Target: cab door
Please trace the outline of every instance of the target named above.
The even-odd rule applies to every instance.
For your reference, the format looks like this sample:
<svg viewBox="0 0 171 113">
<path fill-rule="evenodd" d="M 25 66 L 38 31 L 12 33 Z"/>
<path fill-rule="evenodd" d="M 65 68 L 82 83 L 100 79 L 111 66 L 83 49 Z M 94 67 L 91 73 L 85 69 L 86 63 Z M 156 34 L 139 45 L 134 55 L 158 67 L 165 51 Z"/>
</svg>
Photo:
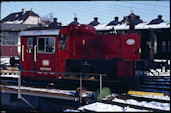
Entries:
<svg viewBox="0 0 171 113">
<path fill-rule="evenodd" d="M 53 72 L 57 72 L 58 70 L 57 66 L 58 62 L 56 47 L 56 40 L 57 36 L 40 36 L 36 38 L 36 44 L 38 44 L 34 46 L 35 50 L 36 50 L 34 54 L 35 68 L 36 72 L 37 70 L 36 75 L 37 79 L 44 80 L 54 80 L 54 79 L 56 76 L 57 75 Z"/>
<path fill-rule="evenodd" d="M 24 67 L 24 72 L 23 76 L 26 77 L 35 77 L 35 71 L 34 73 L 35 69 L 34 54 L 34 53 L 35 37 L 22 37 L 21 48 L 21 53 L 22 57 L 21 55 L 22 61 L 24 62 L 23 69 Z"/>
</svg>

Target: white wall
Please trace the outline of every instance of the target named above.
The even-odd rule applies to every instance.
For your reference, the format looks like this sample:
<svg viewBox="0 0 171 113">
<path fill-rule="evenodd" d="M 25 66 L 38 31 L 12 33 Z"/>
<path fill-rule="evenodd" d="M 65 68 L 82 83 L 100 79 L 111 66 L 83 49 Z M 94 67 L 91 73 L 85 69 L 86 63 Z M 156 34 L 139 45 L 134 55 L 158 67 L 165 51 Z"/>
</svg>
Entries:
<svg viewBox="0 0 171 113">
<path fill-rule="evenodd" d="M 39 17 L 34 16 L 30 16 L 22 23 L 25 24 L 35 24 L 42 23 L 41 18 Z"/>
</svg>

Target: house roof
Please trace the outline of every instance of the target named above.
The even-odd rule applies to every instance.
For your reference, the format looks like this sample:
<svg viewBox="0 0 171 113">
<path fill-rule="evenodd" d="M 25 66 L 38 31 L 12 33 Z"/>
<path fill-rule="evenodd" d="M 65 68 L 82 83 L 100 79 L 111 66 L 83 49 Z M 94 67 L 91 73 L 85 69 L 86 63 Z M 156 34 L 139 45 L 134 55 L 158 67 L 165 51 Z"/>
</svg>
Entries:
<svg viewBox="0 0 171 113">
<path fill-rule="evenodd" d="M 22 23 L 30 16 L 34 16 L 38 17 L 40 16 L 32 11 L 26 11 L 24 15 L 22 15 L 22 12 L 12 13 L 7 16 L 6 17 L 2 19 L 1 23 L 12 22 L 16 21 L 14 22 L 18 23 Z"/>
<path fill-rule="evenodd" d="M 170 28 L 170 24 L 165 22 L 159 23 L 161 24 L 157 24 L 149 25 L 150 24 L 143 22 L 145 23 L 142 23 L 135 25 L 135 29 L 157 29 Z M 116 30 L 128 30 L 129 29 L 129 25 L 125 23 L 124 24 L 120 24 L 111 26 L 107 26 L 107 24 L 100 24 L 96 26 L 95 27 L 96 30 L 110 30 L 114 28 Z"/>
</svg>

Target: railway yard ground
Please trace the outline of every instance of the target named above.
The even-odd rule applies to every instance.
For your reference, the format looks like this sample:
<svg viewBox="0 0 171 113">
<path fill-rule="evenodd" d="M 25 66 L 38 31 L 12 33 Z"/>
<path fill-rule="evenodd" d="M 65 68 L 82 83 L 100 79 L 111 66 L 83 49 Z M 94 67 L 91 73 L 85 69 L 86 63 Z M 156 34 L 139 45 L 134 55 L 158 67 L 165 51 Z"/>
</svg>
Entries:
<svg viewBox="0 0 171 113">
<path fill-rule="evenodd" d="M 130 90 L 126 95 L 125 93 L 121 94 L 111 93 L 110 95 L 106 96 L 100 100 L 96 100 L 93 98 L 96 93 L 88 90 L 81 100 L 76 94 L 76 91 L 72 90 L 62 90 L 53 88 L 43 87 L 37 87 L 25 86 L 21 84 L 20 89 L 18 86 L 18 78 L 19 76 L 16 68 L 11 71 L 7 70 L 12 68 L 9 65 L 9 58 L 1 58 L 1 112 L 19 111 L 36 112 L 74 112 L 117 112 L 115 111 L 124 112 L 128 112 L 132 111 L 134 112 L 138 111 L 153 112 L 170 112 L 170 70 L 165 71 L 160 69 L 155 70 L 151 70 L 152 73 L 148 73 L 148 77 L 145 83 L 141 84 L 139 88 L 135 90 Z M 2 65 L 6 65 L 8 69 L 5 70 Z"/>
</svg>

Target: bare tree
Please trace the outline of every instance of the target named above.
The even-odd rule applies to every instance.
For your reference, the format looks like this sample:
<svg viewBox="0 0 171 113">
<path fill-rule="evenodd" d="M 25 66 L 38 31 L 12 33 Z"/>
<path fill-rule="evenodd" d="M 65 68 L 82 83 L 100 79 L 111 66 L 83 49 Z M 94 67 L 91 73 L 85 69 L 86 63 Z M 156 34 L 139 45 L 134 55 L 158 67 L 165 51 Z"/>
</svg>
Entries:
<svg viewBox="0 0 171 113">
<path fill-rule="evenodd" d="M 42 21 L 46 23 L 49 22 L 49 23 L 53 22 L 53 18 L 54 16 L 53 17 L 53 12 L 51 12 L 46 15 L 42 17 Z"/>
</svg>

